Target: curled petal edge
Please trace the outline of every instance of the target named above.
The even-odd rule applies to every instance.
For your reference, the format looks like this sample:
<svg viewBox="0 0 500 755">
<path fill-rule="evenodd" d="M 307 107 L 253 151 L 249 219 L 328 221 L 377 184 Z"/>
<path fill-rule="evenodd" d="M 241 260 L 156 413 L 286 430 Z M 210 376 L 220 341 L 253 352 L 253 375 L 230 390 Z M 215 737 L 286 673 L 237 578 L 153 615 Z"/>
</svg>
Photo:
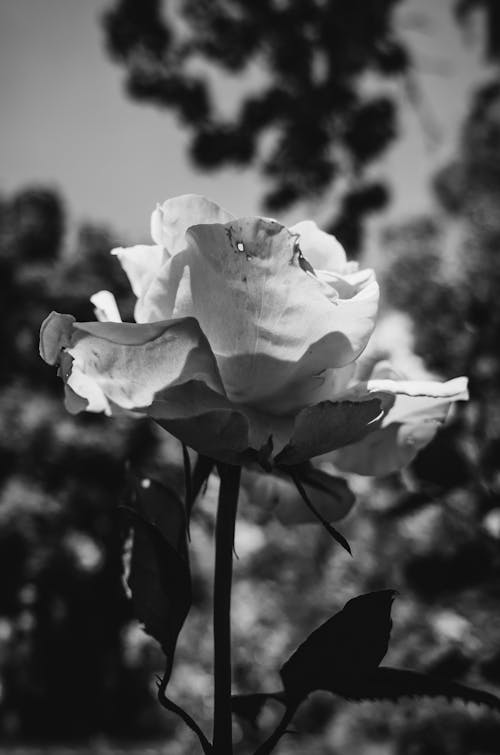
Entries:
<svg viewBox="0 0 500 755">
<path fill-rule="evenodd" d="M 326 458 L 334 463 L 341 471 L 368 476 L 383 476 L 399 471 L 413 461 L 419 451 L 431 442 L 446 419 L 454 402 L 468 400 L 467 378 L 461 377 L 442 383 L 431 381 L 403 381 L 381 380 L 368 381 L 372 386 L 388 388 L 390 383 L 397 393 L 393 408 L 388 412 L 380 426 L 372 433 L 359 441 L 330 453 Z"/>
</svg>

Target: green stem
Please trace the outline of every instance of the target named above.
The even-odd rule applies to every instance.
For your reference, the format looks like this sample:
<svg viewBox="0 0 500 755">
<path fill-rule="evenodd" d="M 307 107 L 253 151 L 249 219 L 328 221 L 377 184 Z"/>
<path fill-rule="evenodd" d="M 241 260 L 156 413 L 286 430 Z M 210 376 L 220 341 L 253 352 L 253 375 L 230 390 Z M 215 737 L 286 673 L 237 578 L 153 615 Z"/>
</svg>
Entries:
<svg viewBox="0 0 500 755">
<path fill-rule="evenodd" d="M 294 704 L 286 708 L 282 718 L 278 725 L 267 740 L 256 750 L 254 755 L 269 755 L 276 746 L 283 735 L 287 732 L 287 728 L 293 717 L 297 709 L 298 705 Z"/>
<path fill-rule="evenodd" d="M 214 715 L 213 748 L 216 755 L 232 755 L 231 670 L 231 636 L 230 617 L 233 549 L 236 517 L 241 468 L 233 465 L 219 464 L 220 485 L 215 538 L 215 568 L 213 617 L 214 639 Z"/>
</svg>

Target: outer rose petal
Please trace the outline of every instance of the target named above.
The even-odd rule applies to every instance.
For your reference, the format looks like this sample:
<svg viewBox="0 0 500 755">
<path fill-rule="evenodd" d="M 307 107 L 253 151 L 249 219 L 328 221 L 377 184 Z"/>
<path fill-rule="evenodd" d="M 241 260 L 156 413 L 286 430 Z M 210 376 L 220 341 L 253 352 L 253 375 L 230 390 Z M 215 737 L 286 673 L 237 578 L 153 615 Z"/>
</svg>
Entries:
<svg viewBox="0 0 500 755">
<path fill-rule="evenodd" d="M 183 250 L 186 246 L 185 233 L 190 226 L 205 223 L 225 223 L 233 220 L 234 216 L 215 203 L 202 196 L 194 194 L 186 194 L 166 200 L 162 205 L 158 205 L 152 215 L 151 222 L 151 233 L 155 243 L 166 248 L 171 256 Z"/>
<path fill-rule="evenodd" d="M 325 382 L 324 370 L 342 367 L 354 361 L 364 348 L 372 331 L 378 303 L 378 289 L 375 282 L 348 300 L 341 299 L 333 289 L 301 268 L 293 234 L 276 222 L 259 218 L 244 218 L 227 224 L 198 225 L 189 230 L 190 246 L 167 263 L 148 293 L 151 310 L 155 319 L 192 315 L 198 320 L 214 351 L 228 396 L 233 400 L 276 414 L 292 412 L 313 400 L 320 400 L 325 393 L 331 396 L 331 388 L 327 383 L 323 393 L 317 391 Z M 310 386 L 303 390 L 305 380 Z"/>
<path fill-rule="evenodd" d="M 62 349 L 70 345 L 75 319 L 72 315 L 53 312 L 42 323 L 40 331 L 40 355 L 45 362 L 50 365 L 54 365 L 58 363 Z"/>
<path fill-rule="evenodd" d="M 185 235 L 189 226 L 197 223 L 227 222 L 233 219 L 232 215 L 215 203 L 201 196 L 193 194 L 186 194 L 166 201 L 154 210 L 151 217 L 151 234 L 156 246 L 140 245 L 128 248 L 119 248 L 112 250 L 112 254 L 116 255 L 128 277 L 133 291 L 138 299 L 134 314 L 136 322 L 143 323 L 164 319 L 157 316 L 150 303 L 148 293 L 150 287 L 155 281 L 163 264 L 171 257 L 186 247 Z"/>
<path fill-rule="evenodd" d="M 317 270 L 316 274 L 318 278 L 329 285 L 335 291 L 341 299 L 350 299 L 360 294 L 364 289 L 368 289 L 377 283 L 373 269 L 368 268 L 350 273 L 340 274 L 336 272 L 321 270 Z"/>
<path fill-rule="evenodd" d="M 386 475 L 399 470 L 410 463 L 419 451 L 429 443 L 445 420 L 453 402 L 468 399 L 466 378 L 457 378 L 444 383 L 429 381 L 414 381 L 372 380 L 367 383 L 371 390 L 390 390 L 397 394 L 393 406 L 384 418 L 381 427 L 360 441 L 328 455 L 329 460 L 342 470 L 365 475 Z"/>
<path fill-rule="evenodd" d="M 340 273 L 345 272 L 347 263 L 346 254 L 343 247 L 337 239 L 332 235 L 321 230 L 314 221 L 306 220 L 295 224 L 290 229 L 291 232 L 299 235 L 299 243 L 301 251 L 313 268 L 320 270 L 336 271 Z"/>
<path fill-rule="evenodd" d="M 72 358 L 71 368 L 64 377 L 68 386 L 89 402 L 87 409 L 91 411 L 104 411 L 110 415 L 112 403 L 125 409 L 139 410 L 149 406 L 168 389 L 198 379 L 215 392 L 223 394 L 223 389 L 213 355 L 207 342 L 196 321 L 191 318 L 147 325 L 138 325 L 126 323 L 74 323 L 69 331 L 67 316 L 52 313 L 41 327 L 41 354 L 48 361 L 53 361 L 55 342 Z"/>
<path fill-rule="evenodd" d="M 138 324 L 102 322 L 76 323 L 71 316 L 52 313 L 42 325 L 40 351 L 43 358 L 52 365 L 59 362 L 61 375 L 66 385 L 66 406 L 71 412 L 90 411 L 117 414 L 129 411 L 148 415 L 191 447 L 214 458 L 240 464 L 249 447 L 258 452 L 272 434 L 277 447 L 282 448 L 292 427 L 290 419 L 269 417 L 244 407 L 236 407 L 226 398 L 213 354 L 197 322 L 192 318 L 147 324 Z"/>
<path fill-rule="evenodd" d="M 117 257 L 129 280 L 134 294 L 138 299 L 135 310 L 135 319 L 139 322 L 148 322 L 148 308 L 145 299 L 148 288 L 155 279 L 162 265 L 169 255 L 161 246 L 136 245 L 132 247 L 112 249 L 111 253 Z"/>
<path fill-rule="evenodd" d="M 89 299 L 95 308 L 95 314 L 98 321 L 105 322 L 122 322 L 121 318 L 115 297 L 109 290 L 101 290 L 92 295 Z"/>
<path fill-rule="evenodd" d="M 210 390 L 203 384 L 195 381 L 173 388 L 162 393 L 145 412 L 162 426 L 189 446 L 207 456 L 232 463 L 243 463 L 243 461 L 256 461 L 258 451 L 263 453 L 268 462 L 268 451 L 264 452 L 272 435 L 273 448 L 279 450 L 284 446 L 291 432 L 292 422 L 289 418 L 273 417 L 246 407 L 233 404 L 226 398 Z"/>
</svg>

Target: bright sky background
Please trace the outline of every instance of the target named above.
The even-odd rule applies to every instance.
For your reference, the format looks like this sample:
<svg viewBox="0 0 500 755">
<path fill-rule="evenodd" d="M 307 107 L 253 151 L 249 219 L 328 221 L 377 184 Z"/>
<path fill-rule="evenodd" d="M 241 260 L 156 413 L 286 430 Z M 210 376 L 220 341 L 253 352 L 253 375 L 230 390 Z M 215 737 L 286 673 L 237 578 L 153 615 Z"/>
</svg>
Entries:
<svg viewBox="0 0 500 755">
<path fill-rule="evenodd" d="M 0 0 L 0 192 L 9 193 L 36 182 L 56 187 L 62 192 L 73 220 L 104 221 L 124 235 L 124 240 L 149 240 L 149 214 L 157 202 L 184 192 L 205 193 L 236 214 L 258 214 L 262 183 L 254 171 L 231 170 L 201 175 L 188 162 L 182 129 L 171 114 L 126 99 L 122 86 L 123 71 L 106 56 L 99 19 L 111 0 Z M 467 47 L 450 14 L 451 0 L 406 0 L 399 13 L 401 25 L 418 58 L 419 78 L 429 109 L 444 138 L 430 150 L 414 109 L 404 106 L 401 116 L 402 139 L 379 166 L 394 184 L 396 200 L 390 214 L 419 212 L 429 201 L 427 186 L 430 173 L 453 147 L 453 138 L 467 104 L 467 94 L 478 73 L 476 48 Z M 307 214 L 321 218 L 322 208 L 310 205 Z M 303 213 L 294 209 L 285 220 L 300 220 Z"/>
</svg>

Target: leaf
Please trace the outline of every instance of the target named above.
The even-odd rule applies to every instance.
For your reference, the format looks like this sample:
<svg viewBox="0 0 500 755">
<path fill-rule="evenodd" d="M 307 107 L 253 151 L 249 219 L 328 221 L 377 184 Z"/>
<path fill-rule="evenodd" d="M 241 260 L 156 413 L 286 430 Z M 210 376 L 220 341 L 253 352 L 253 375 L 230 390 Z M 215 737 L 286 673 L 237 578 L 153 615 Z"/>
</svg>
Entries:
<svg viewBox="0 0 500 755">
<path fill-rule="evenodd" d="M 293 468 L 294 472 L 304 487 L 310 501 L 328 522 L 335 521 L 344 518 L 355 504 L 356 498 L 345 478 L 332 475 L 308 462 Z M 290 472 L 289 466 L 284 469 Z"/>
<path fill-rule="evenodd" d="M 324 470 L 314 466 L 309 461 L 296 467 L 296 471 L 297 475 L 303 484 L 311 487 L 319 491 L 330 493 L 337 498 L 339 486 L 348 487 L 345 478 L 329 474 Z M 354 499 L 354 494 L 348 488 L 351 499 Z"/>
<path fill-rule="evenodd" d="M 396 702 L 405 697 L 444 697 L 451 701 L 456 700 L 466 703 L 483 704 L 500 713 L 500 699 L 490 693 L 474 689 L 465 685 L 416 671 L 378 666 L 387 652 L 392 625 L 391 608 L 396 593 L 391 589 L 359 596 L 349 601 L 342 610 L 313 632 L 282 667 L 281 674 L 285 689 L 287 705 L 291 707 L 301 701 L 313 690 L 325 690 L 352 701 L 384 700 Z"/>
<path fill-rule="evenodd" d="M 187 499 L 187 504 L 186 508 L 188 519 L 190 518 L 194 504 L 200 492 L 205 486 L 215 465 L 215 461 L 210 458 L 199 454 L 194 466 L 190 486 L 190 495 Z"/>
<path fill-rule="evenodd" d="M 458 700 L 464 703 L 472 703 L 486 706 L 500 713 L 500 699 L 493 694 L 472 688 L 468 686 L 431 675 L 410 670 L 386 667 L 381 667 L 361 679 L 352 679 L 352 685 L 347 683 L 342 694 L 346 699 L 358 701 L 377 700 L 383 700 L 396 702 L 406 697 L 413 698 L 429 697 L 433 698 L 444 697 L 450 701 Z"/>
<path fill-rule="evenodd" d="M 290 475 L 296 486 L 299 493 L 307 506 L 313 514 L 335 541 L 339 543 L 352 556 L 352 552 L 349 544 L 345 537 L 328 522 L 314 506 L 310 500 L 304 488 L 297 475 L 292 471 L 290 471 Z"/>
<path fill-rule="evenodd" d="M 298 413 L 290 441 L 275 458 L 275 463 L 279 465 L 294 465 L 360 440 L 378 426 L 377 420 L 382 418 L 381 403 L 379 397 L 361 401 L 326 401 L 307 407 Z"/>
<path fill-rule="evenodd" d="M 327 690 L 350 701 L 374 701 L 379 700 L 397 702 L 404 698 L 443 697 L 449 700 L 484 705 L 500 714 L 500 699 L 492 694 L 432 675 L 409 670 L 378 666 L 387 652 L 392 625 L 391 608 L 396 592 L 391 589 L 361 595 L 347 602 L 344 608 L 312 633 L 283 666 L 280 672 L 284 686 L 284 693 L 243 696 L 236 701 L 243 715 L 255 721 L 267 699 L 271 696 L 285 703 L 285 714 L 282 721 L 266 742 L 256 752 L 260 755 L 268 755 L 284 732 L 285 728 L 304 699 L 314 690 Z"/>
<path fill-rule="evenodd" d="M 249 495 L 251 503 L 274 515 L 285 526 L 299 525 L 318 521 L 316 515 L 311 512 L 290 476 L 290 467 L 284 467 L 268 474 L 247 469 L 243 471 L 242 482 Z M 355 504 L 355 497 L 344 478 L 336 477 L 306 464 L 292 468 L 303 485 L 308 498 L 316 511 L 320 513 L 327 522 L 332 523 L 345 517 Z"/>
<path fill-rule="evenodd" d="M 155 400 L 148 409 L 147 413 L 155 422 L 180 440 L 183 444 L 204 456 L 234 464 L 240 464 L 248 457 L 250 422 L 245 409 L 230 402 L 227 397 L 209 387 L 196 376 L 186 382 L 168 388 L 155 395 Z"/>
<path fill-rule="evenodd" d="M 133 539 L 129 576 L 127 581 L 131 591 L 135 614 L 144 625 L 144 630 L 159 642 L 167 658 L 167 680 L 170 675 L 177 639 L 191 604 L 191 582 L 187 548 L 185 515 L 182 503 L 175 493 L 154 480 L 144 480 L 135 484 L 135 494 L 130 505 L 125 507 L 132 519 Z"/>
<path fill-rule="evenodd" d="M 304 699 L 311 691 L 322 689 L 333 691 L 342 695 L 342 686 L 346 680 L 374 671 L 381 662 L 387 651 L 392 624 L 391 615 L 391 606 L 396 594 L 394 590 L 384 590 L 359 596 L 347 602 L 343 609 L 315 630 L 297 649 L 280 671 L 288 700 Z"/>
</svg>

